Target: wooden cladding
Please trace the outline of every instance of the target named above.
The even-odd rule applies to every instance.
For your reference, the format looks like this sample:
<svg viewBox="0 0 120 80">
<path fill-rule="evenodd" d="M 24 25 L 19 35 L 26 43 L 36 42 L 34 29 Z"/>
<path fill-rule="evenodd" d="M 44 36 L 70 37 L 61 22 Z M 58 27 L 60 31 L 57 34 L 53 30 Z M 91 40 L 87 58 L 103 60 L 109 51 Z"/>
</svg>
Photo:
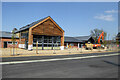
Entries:
<svg viewBox="0 0 120 80">
<path fill-rule="evenodd" d="M 33 39 L 32 30 L 33 29 L 29 28 L 29 34 L 28 45 L 32 45 L 33 43 Z"/>
<path fill-rule="evenodd" d="M 63 34 L 61 37 L 61 46 L 64 46 L 64 31 Z"/>
<path fill-rule="evenodd" d="M 25 39 L 21 39 L 20 44 L 25 44 Z"/>
<path fill-rule="evenodd" d="M 63 32 L 49 19 L 48 20 L 37 26 L 32 29 L 32 34 L 39 35 L 43 35 L 56 36 L 63 36 Z"/>
</svg>

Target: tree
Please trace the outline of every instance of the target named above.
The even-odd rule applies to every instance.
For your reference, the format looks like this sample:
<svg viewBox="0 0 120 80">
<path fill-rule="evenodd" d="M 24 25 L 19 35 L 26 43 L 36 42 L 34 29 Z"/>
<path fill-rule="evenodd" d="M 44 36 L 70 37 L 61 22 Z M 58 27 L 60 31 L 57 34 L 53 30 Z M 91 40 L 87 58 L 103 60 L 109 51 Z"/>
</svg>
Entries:
<svg viewBox="0 0 120 80">
<path fill-rule="evenodd" d="M 12 40 L 13 44 L 15 44 L 16 38 L 15 32 L 18 30 L 15 28 L 12 30 Z"/>
<path fill-rule="evenodd" d="M 15 27 L 12 31 L 12 37 L 13 49 L 13 56 L 14 54 L 14 49 L 15 45 L 16 37 L 15 33 L 17 30 Z"/>
<path fill-rule="evenodd" d="M 91 30 L 91 36 L 95 39 L 95 43 L 99 42 L 98 41 L 98 39 L 101 33 L 104 32 L 104 39 L 106 39 L 106 37 L 107 33 L 102 29 L 101 30 L 96 28 L 97 29 Z M 106 42 L 105 41 L 105 43 L 106 43 Z"/>
</svg>

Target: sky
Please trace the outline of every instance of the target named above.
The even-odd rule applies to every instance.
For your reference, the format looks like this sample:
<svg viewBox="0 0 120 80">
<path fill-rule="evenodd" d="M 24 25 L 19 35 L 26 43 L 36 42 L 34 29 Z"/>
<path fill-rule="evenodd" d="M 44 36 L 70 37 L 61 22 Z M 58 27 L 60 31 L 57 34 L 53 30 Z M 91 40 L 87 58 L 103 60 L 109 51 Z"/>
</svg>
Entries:
<svg viewBox="0 0 120 80">
<path fill-rule="evenodd" d="M 118 32 L 118 3 L 116 2 L 3 2 L 2 5 L 2 30 L 5 31 L 12 31 L 13 28 L 17 28 L 18 29 L 24 26 L 40 19 L 49 16 L 51 16 L 55 21 L 65 32 L 65 36 L 85 36 L 90 35 L 90 31 L 96 28 L 101 29 L 102 29 L 110 35 L 109 38 L 110 39 L 112 39 Z M 108 39 L 108 35 L 107 38 Z"/>
</svg>

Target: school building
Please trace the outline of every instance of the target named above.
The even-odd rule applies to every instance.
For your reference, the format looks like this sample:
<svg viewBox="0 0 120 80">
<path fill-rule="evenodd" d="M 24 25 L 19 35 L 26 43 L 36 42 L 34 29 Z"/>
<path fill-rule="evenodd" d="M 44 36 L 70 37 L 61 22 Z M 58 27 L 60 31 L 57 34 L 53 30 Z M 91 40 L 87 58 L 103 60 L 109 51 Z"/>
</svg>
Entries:
<svg viewBox="0 0 120 80">
<path fill-rule="evenodd" d="M 27 49 L 29 50 L 36 49 L 37 46 L 39 50 L 40 49 L 44 50 L 47 49 L 47 50 L 58 49 L 64 50 L 64 47 L 68 46 L 70 44 L 73 46 L 75 46 L 79 48 L 80 46 L 81 48 L 81 44 L 83 44 L 89 41 L 89 42 L 94 43 L 94 39 L 90 36 L 84 36 L 80 37 L 82 36 L 76 37 L 65 37 L 64 39 L 64 32 L 65 32 L 53 19 L 49 16 L 44 18 L 27 25 L 22 27 L 17 31 L 15 32 L 16 36 L 16 46 L 20 48 Z M 2 35 L 0 37 L 0 43 L 2 44 L 1 46 L 2 48 L 6 48 L 10 46 L 12 43 L 11 36 L 12 38 L 12 33 L 8 32 L 3 32 L 2 30 Z"/>
</svg>

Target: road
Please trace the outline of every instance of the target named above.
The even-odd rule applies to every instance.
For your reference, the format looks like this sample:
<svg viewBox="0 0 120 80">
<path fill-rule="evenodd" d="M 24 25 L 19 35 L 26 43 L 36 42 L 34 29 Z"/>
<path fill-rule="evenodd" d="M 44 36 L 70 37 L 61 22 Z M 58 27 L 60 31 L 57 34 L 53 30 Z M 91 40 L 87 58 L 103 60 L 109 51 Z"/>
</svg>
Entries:
<svg viewBox="0 0 120 80">
<path fill-rule="evenodd" d="M 35 57 L 27 57 L 7 58 L 3 58 L 3 62 L 8 62 L 8 59 L 10 62 L 15 61 L 20 61 L 37 60 L 35 59 L 40 60 L 51 59 L 56 58 L 54 59 L 61 58 L 70 58 L 72 59 L 67 60 L 58 60 L 54 61 L 32 62 L 28 63 L 12 64 L 8 64 L 2 65 L 2 74 L 3 78 L 118 78 L 118 67 L 120 67 L 120 65 L 118 63 L 118 57 L 120 56 L 115 55 L 111 56 L 95 57 L 91 58 L 77 59 L 73 59 L 72 58 L 79 57 L 90 56 L 97 55 L 114 54 L 116 53 L 95 53 L 93 54 L 84 54 L 79 55 L 57 56 Z"/>
</svg>

